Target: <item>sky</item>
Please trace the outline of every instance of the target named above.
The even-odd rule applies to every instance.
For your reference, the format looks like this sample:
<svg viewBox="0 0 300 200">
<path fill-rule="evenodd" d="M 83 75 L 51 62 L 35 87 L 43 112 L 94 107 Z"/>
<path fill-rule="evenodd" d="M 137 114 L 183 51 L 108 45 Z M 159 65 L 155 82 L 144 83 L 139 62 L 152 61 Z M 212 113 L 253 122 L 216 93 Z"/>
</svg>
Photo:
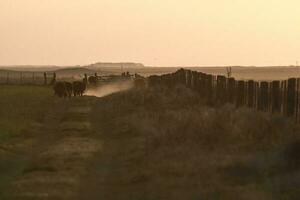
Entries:
<svg viewBox="0 0 300 200">
<path fill-rule="evenodd" d="M 300 61 L 300 0 L 171 0 L 0 0 L 0 65 L 83 65 L 98 62 L 139 62 L 149 66 L 201 66 L 234 65 L 260 66 L 273 65 L 295 65 L 296 61 Z"/>
</svg>

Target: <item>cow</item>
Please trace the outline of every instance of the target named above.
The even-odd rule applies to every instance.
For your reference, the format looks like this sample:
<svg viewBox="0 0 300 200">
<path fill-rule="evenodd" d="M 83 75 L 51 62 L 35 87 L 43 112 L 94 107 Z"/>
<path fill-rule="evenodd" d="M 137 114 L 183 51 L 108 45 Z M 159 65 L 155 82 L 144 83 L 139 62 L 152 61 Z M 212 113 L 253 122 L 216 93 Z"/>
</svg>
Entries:
<svg viewBox="0 0 300 200">
<path fill-rule="evenodd" d="M 74 81 L 73 84 L 73 92 L 74 96 L 83 96 L 84 91 L 85 93 L 86 88 L 86 84 L 84 82 L 80 81 Z"/>
<path fill-rule="evenodd" d="M 56 82 L 53 87 L 55 95 L 56 95 L 61 98 L 64 97 L 64 98 L 67 97 L 66 86 L 64 82 Z"/>
<path fill-rule="evenodd" d="M 96 85 L 98 80 L 97 81 L 97 77 L 95 76 L 90 76 L 88 79 L 89 84 L 91 84 Z"/>
<path fill-rule="evenodd" d="M 72 83 L 68 82 L 64 82 L 66 81 L 62 82 L 57 82 L 55 83 L 53 88 L 54 90 L 55 95 L 58 95 L 56 96 L 63 98 L 61 97 L 65 98 L 67 97 L 71 98 L 73 89 Z"/>
<path fill-rule="evenodd" d="M 73 93 L 73 84 L 69 82 L 65 82 L 67 81 L 63 82 L 65 83 L 65 85 L 67 97 L 71 98 Z"/>
</svg>

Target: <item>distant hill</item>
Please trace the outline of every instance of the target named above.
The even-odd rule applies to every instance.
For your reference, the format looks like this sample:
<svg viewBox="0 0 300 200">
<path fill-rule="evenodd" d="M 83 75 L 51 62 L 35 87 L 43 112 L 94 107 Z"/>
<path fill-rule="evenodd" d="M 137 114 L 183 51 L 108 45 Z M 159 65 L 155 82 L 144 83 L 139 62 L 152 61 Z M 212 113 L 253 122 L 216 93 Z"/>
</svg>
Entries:
<svg viewBox="0 0 300 200">
<path fill-rule="evenodd" d="M 0 69 L 5 70 L 22 71 L 30 72 L 29 71 L 35 72 L 42 71 L 44 72 L 47 71 L 52 71 L 56 70 L 60 68 L 63 68 L 58 66 L 42 65 L 18 65 L 16 66 L 0 66 Z M 69 66 L 64 66 L 67 67 Z"/>
<path fill-rule="evenodd" d="M 133 68 L 142 68 L 146 67 L 144 65 L 140 63 L 126 62 L 117 63 L 101 62 L 97 62 L 99 63 L 92 64 L 87 66 L 87 68 L 91 69 L 108 68 L 121 68 L 123 67 L 124 69 Z"/>
</svg>

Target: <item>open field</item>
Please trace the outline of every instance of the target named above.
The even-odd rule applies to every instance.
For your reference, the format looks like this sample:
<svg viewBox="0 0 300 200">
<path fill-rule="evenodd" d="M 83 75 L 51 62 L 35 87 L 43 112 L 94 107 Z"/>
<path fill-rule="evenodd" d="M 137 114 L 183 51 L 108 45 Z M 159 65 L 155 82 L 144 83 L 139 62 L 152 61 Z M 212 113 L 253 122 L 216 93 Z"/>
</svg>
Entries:
<svg viewBox="0 0 300 200">
<path fill-rule="evenodd" d="M 224 106 L 206 105 L 198 94 L 182 86 L 173 89 L 159 88 L 131 89 L 98 98 L 92 97 L 75 98 L 68 100 L 54 97 L 50 88 L 34 86 L 0 86 L 1 105 L 10 105 L 1 107 L 0 176 L 0 199 L 84 199 L 94 200 L 102 199 L 111 200 L 169 199 L 242 200 L 297 200 L 300 194 L 300 160 L 299 156 L 300 126 L 288 118 L 255 111 L 245 108 L 237 108 L 229 104 Z"/>
<path fill-rule="evenodd" d="M 42 123 L 43 119 L 47 112 L 53 100 L 53 93 L 52 88 L 37 86 L 0 86 L 0 103 L 1 107 L 0 112 L 0 140 L 8 137 L 12 137 L 21 134 L 32 126 L 37 126 Z"/>
<path fill-rule="evenodd" d="M 52 107 L 53 101 L 53 96 L 51 88 L 36 86 L 6 86 L 0 85 L 0 103 L 1 107 L 0 112 L 0 183 L 0 200 L 2 197 L 3 189 L 6 187 L 11 179 L 21 173 L 22 169 L 25 165 L 28 154 L 31 150 L 32 145 L 34 140 L 39 137 L 39 129 L 41 128 L 45 118 Z"/>
</svg>

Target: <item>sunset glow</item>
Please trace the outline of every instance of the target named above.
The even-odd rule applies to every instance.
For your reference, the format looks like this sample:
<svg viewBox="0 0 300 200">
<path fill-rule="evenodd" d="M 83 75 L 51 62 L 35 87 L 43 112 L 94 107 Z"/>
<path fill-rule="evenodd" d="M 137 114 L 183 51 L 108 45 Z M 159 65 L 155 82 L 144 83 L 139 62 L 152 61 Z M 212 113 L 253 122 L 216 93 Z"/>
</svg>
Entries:
<svg viewBox="0 0 300 200">
<path fill-rule="evenodd" d="M 294 0 L 213 0 L 209 1 L 199 0 L 0 0 L 0 65 L 29 64 L 82 65 L 100 61 L 107 62 L 132 61 L 154 66 L 188 66 L 241 65 L 293 65 L 300 59 L 300 0 Z"/>
</svg>

